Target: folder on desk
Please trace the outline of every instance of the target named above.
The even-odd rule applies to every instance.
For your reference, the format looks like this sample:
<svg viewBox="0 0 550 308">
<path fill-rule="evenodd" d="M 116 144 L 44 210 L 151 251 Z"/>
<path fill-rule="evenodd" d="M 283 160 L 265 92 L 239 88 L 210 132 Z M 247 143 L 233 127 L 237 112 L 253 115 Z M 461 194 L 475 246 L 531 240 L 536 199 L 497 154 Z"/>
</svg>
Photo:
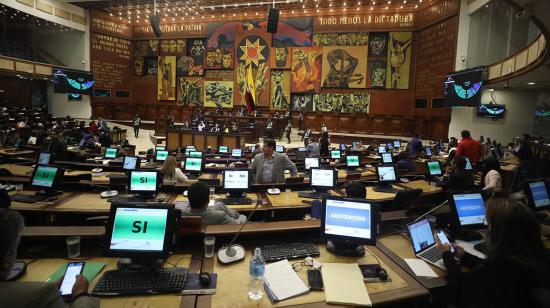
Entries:
<svg viewBox="0 0 550 308">
<path fill-rule="evenodd" d="M 363 280 L 363 276 L 357 263 L 346 264 L 336 263 L 324 263 L 322 269 L 321 269 L 324 286 L 326 302 L 330 304 L 359 305 L 368 306 L 372 306 L 372 304 L 365 284 Z"/>
<path fill-rule="evenodd" d="M 287 259 L 265 265 L 264 282 L 264 286 L 268 295 L 272 301 L 279 301 L 283 300 L 307 293 L 311 290 L 306 285 L 293 269 Z"/>
<path fill-rule="evenodd" d="M 86 277 L 90 283 L 100 272 L 101 272 L 106 265 L 106 263 L 100 262 L 85 262 L 84 269 L 83 267 L 82 275 Z M 62 278 L 65 273 L 68 264 L 64 264 L 44 282 L 54 282 Z"/>
</svg>

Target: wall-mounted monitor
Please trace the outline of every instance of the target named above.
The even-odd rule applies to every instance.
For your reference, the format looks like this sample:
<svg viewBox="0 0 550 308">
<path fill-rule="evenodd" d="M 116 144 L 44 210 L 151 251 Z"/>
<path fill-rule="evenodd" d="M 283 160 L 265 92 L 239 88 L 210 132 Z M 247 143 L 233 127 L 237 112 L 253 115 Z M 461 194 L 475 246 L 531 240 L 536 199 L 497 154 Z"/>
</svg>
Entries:
<svg viewBox="0 0 550 308">
<path fill-rule="evenodd" d="M 461 106 L 476 107 L 480 104 L 481 94 L 481 90 L 484 82 L 483 79 L 483 73 L 486 67 L 477 67 L 471 69 L 459 71 L 447 74 L 444 78 L 444 107 L 457 107 Z"/>
<path fill-rule="evenodd" d="M 477 113 L 479 117 L 490 118 L 503 118 L 506 110 L 505 105 L 495 104 L 481 104 L 478 108 L 478 113 Z"/>
</svg>

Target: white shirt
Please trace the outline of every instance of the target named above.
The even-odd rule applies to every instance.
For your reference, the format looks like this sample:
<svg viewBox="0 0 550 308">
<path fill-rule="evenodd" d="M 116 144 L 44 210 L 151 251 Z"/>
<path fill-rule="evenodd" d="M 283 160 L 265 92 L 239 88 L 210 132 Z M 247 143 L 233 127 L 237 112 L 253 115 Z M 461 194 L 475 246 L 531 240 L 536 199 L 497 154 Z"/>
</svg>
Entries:
<svg viewBox="0 0 550 308">
<path fill-rule="evenodd" d="M 165 181 L 184 183 L 188 181 L 188 179 L 185 175 L 180 168 L 175 168 L 175 174 L 174 178 L 167 178 L 165 175 L 164 180 Z"/>
<path fill-rule="evenodd" d="M 502 188 L 502 180 L 501 176 L 499 172 L 495 170 L 491 170 L 485 175 L 484 180 L 485 186 L 482 191 L 487 191 L 491 192 L 499 190 L 503 189 Z"/>
</svg>

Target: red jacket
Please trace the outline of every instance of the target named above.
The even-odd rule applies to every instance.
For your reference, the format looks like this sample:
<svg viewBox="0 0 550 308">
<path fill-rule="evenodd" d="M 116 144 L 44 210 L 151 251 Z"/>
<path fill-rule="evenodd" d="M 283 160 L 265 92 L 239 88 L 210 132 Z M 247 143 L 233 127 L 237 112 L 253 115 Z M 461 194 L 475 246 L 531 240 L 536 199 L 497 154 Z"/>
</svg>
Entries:
<svg viewBox="0 0 550 308">
<path fill-rule="evenodd" d="M 89 126 L 90 131 L 93 135 L 97 135 L 98 133 L 98 128 L 97 124 L 93 123 Z"/>
<path fill-rule="evenodd" d="M 482 154 L 482 150 L 480 142 L 474 140 L 470 137 L 466 137 L 459 143 L 457 147 L 456 156 L 464 156 L 469 158 L 472 163 L 476 164 L 481 158 Z"/>
</svg>

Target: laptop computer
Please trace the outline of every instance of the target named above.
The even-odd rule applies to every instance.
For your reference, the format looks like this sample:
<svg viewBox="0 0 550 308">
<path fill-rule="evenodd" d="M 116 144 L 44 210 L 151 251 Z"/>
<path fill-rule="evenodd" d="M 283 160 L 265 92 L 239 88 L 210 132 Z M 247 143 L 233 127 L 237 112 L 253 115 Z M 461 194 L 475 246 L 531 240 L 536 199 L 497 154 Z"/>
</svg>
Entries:
<svg viewBox="0 0 550 308">
<path fill-rule="evenodd" d="M 429 217 L 424 219 L 410 223 L 407 225 L 415 256 L 443 270 L 446 270 L 442 257 L 442 253 L 438 250 L 436 241 L 433 230 L 429 221 Z"/>
</svg>

